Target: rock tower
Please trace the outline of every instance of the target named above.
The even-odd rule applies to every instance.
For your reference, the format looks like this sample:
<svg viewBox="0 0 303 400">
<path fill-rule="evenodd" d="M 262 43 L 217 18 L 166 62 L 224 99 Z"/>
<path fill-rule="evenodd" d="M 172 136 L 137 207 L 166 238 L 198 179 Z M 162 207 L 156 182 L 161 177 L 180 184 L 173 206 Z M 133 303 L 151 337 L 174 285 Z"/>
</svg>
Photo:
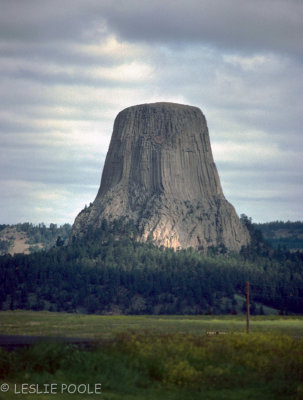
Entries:
<svg viewBox="0 0 303 400">
<path fill-rule="evenodd" d="M 249 233 L 241 223 L 233 207 L 224 197 L 216 167 L 213 159 L 206 119 L 199 108 L 178 104 L 161 102 L 134 106 L 127 108 L 119 113 L 115 120 L 113 132 L 102 175 L 101 184 L 96 198 L 91 206 L 80 212 L 73 225 L 72 238 L 82 238 L 87 232 L 98 228 L 104 218 L 110 220 L 125 217 L 133 220 L 139 229 L 141 241 L 153 240 L 155 244 L 177 249 L 191 247 L 206 251 L 209 246 L 223 246 L 234 251 L 239 251 L 241 246 L 249 243 Z"/>
</svg>

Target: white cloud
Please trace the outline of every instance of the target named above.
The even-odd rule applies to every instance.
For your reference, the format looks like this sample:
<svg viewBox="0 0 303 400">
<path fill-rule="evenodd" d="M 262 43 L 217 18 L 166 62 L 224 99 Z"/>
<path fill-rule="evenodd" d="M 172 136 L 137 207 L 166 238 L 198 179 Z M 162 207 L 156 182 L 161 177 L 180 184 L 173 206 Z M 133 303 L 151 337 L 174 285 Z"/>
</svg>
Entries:
<svg viewBox="0 0 303 400">
<path fill-rule="evenodd" d="M 108 80 L 112 80 L 118 82 L 126 82 L 127 84 L 136 82 L 140 82 L 147 79 L 151 78 L 153 74 L 153 70 L 151 66 L 143 62 L 133 61 L 133 62 L 116 66 L 109 68 L 94 68 L 89 72 L 92 76 L 96 78 L 100 78 Z"/>
<path fill-rule="evenodd" d="M 140 58 L 147 55 L 142 46 L 135 45 L 126 41 L 118 40 L 115 36 L 110 34 L 109 36 L 104 38 L 97 43 L 90 44 L 74 45 L 73 46 L 74 51 L 82 53 L 87 55 L 96 57 L 105 56 L 110 59 L 118 61 L 136 58 Z"/>
<path fill-rule="evenodd" d="M 220 162 L 229 162 L 241 164 L 242 166 L 249 165 L 253 166 L 253 165 L 262 163 L 262 165 L 269 165 L 277 159 L 279 159 L 282 155 L 282 153 L 277 146 L 273 145 L 245 141 L 245 143 L 237 142 L 230 142 L 215 142 L 211 145 L 216 159 Z"/>
<path fill-rule="evenodd" d="M 264 55 L 242 56 L 238 55 L 232 55 L 228 54 L 230 55 L 225 55 L 223 56 L 223 60 L 227 63 L 231 64 L 235 66 L 239 66 L 245 71 L 252 71 L 257 70 L 264 69 L 268 63 L 269 59 L 269 57 Z"/>
</svg>

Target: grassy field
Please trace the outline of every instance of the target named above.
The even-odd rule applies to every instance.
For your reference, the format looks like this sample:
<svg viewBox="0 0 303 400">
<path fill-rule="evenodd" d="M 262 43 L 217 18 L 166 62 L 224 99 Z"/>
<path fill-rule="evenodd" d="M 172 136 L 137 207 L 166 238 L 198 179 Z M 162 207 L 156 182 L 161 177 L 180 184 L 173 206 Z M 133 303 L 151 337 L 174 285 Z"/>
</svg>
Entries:
<svg viewBox="0 0 303 400">
<path fill-rule="evenodd" d="M 72 345 L 45 343 L 9 352 L 5 350 L 0 351 L 0 388 L 3 383 L 11 385 L 7 393 L 0 392 L 0 400 L 11 400 L 24 397 L 29 400 L 71 399 L 114 400 L 244 400 L 303 400 L 303 317 L 260 316 L 251 318 L 251 334 L 245 334 L 245 316 L 101 316 L 19 311 L 0 312 L 0 334 L 84 337 L 102 339 L 111 338 L 115 340 L 104 343 L 101 339 L 100 345 L 93 349 L 80 349 Z M 43 392 L 45 383 L 57 384 L 56 394 L 14 394 L 14 384 L 19 392 L 21 383 L 34 383 Z M 85 389 L 89 385 L 92 392 L 96 383 L 102 383 L 102 394 L 61 393 L 62 385 L 70 385 L 71 391 L 75 388 Z M 230 334 L 209 337 L 205 332 L 213 330 L 225 331 Z"/>
<path fill-rule="evenodd" d="M 148 315 L 140 316 L 105 316 L 61 313 L 22 311 L 4 311 L 0 313 L 0 334 L 23 335 L 64 336 L 95 338 L 104 338 L 113 337 L 118 333 L 131 331 L 139 333 L 144 331 L 167 334 L 168 333 L 188 333 L 198 335 L 203 335 L 208 331 L 245 332 L 246 328 L 246 320 L 244 315 L 206 316 L 152 316 Z M 297 337 L 303 337 L 303 316 L 250 316 L 250 326 L 251 332 L 262 332 L 284 334 Z"/>
</svg>

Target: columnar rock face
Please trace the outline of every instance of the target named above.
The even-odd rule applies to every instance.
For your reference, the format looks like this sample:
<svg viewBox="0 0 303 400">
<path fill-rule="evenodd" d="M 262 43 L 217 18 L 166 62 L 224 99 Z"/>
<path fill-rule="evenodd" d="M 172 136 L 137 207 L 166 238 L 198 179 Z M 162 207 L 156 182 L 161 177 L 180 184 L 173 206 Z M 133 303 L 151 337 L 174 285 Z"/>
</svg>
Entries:
<svg viewBox="0 0 303 400">
<path fill-rule="evenodd" d="M 241 223 L 233 207 L 224 197 L 216 167 L 213 159 L 206 120 L 199 108 L 171 103 L 154 103 L 134 106 L 121 111 L 116 118 L 110 145 L 104 167 L 99 191 L 93 204 L 78 215 L 73 226 L 72 237 L 78 238 L 84 236 L 88 230 L 99 228 L 104 218 L 111 220 L 125 216 L 135 222 L 139 229 L 141 241 L 152 239 L 156 244 L 177 249 L 191 247 L 206 251 L 209 246 L 226 246 L 229 250 L 239 251 L 242 245 L 247 245 L 250 239 L 247 230 Z"/>
</svg>

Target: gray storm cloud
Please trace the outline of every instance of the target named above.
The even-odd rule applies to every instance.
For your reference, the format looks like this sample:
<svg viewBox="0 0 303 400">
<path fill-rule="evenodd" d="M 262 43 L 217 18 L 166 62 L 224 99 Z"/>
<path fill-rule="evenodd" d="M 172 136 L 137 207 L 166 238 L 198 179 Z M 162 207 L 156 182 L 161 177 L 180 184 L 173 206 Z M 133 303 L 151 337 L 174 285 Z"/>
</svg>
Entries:
<svg viewBox="0 0 303 400">
<path fill-rule="evenodd" d="M 4 193 L 0 199 L 0 223 L 13 223 L 23 221 L 69 223 L 83 206 L 93 200 L 96 194 L 115 116 L 122 109 L 130 105 L 161 100 L 181 102 L 200 107 L 207 117 L 215 158 L 222 181 L 224 191 L 239 213 L 244 212 L 258 222 L 276 219 L 302 219 L 302 178 L 303 68 L 303 1 L 259 0 L 254 1 L 232 0 L 169 0 L 165 1 L 55 0 L 48 2 L 2 0 L 0 17 L 0 94 L 1 98 L 0 121 L 0 183 Z"/>
<path fill-rule="evenodd" d="M 114 1 L 108 0 L 75 0 L 71 2 L 67 0 L 47 2 L 38 2 L 33 0 L 13 2 L 9 0 L 4 0 L 1 5 L 0 32 L 2 38 L 10 40 L 36 42 L 48 40 L 62 42 L 67 41 L 90 42 L 106 31 L 115 31 L 125 38 L 137 41 L 178 42 L 184 43 L 201 42 L 236 50 L 251 51 L 269 50 L 303 56 L 302 33 L 303 3 L 299 0 L 257 0 L 253 2 L 240 0 L 190 0 L 182 1 L 168 0 L 164 2 L 160 0 L 131 0 L 127 1 L 119 0 Z"/>
<path fill-rule="evenodd" d="M 109 26 L 113 26 L 123 36 L 135 40 L 146 40 L 184 42 L 197 42 L 210 43 L 226 49 L 243 50 L 244 52 L 266 50 L 303 55 L 302 36 L 303 3 L 299 1 L 269 0 L 257 0 L 253 2 L 249 1 L 237 0 L 228 1 L 224 0 L 204 1 L 199 0 L 177 1 L 171 0 L 164 2 L 157 0 L 155 1 L 115 2 L 114 6 L 108 2 L 104 8 Z M 132 7 L 128 7 L 131 2 Z"/>
</svg>

